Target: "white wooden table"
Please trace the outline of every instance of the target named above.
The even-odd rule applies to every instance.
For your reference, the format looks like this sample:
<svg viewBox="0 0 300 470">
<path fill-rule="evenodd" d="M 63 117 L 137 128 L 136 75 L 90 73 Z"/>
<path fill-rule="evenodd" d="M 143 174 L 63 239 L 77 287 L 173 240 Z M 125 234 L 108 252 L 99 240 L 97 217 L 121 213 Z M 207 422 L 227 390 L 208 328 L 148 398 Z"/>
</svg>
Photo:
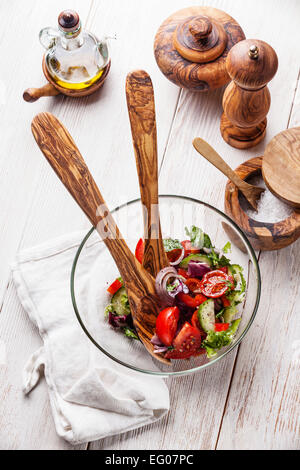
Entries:
<svg viewBox="0 0 300 470">
<path fill-rule="evenodd" d="M 300 54 L 300 2 L 296 0 L 217 0 L 213 1 L 155 0 L 111 0 L 106 2 L 94 0 L 65 0 L 63 7 L 77 9 L 86 28 L 98 33 L 117 34 L 118 39 L 111 44 L 112 62 L 111 72 L 98 100 L 92 96 L 78 100 L 62 97 L 44 98 L 31 105 L 21 100 L 24 88 L 44 84 L 41 69 L 42 49 L 38 41 L 39 30 L 46 25 L 54 25 L 62 3 L 58 0 L 18 0 L 4 0 L 0 2 L 1 30 L 0 120 L 1 124 L 0 173 L 0 335 L 0 449 L 73 449 L 56 435 L 45 382 L 40 385 L 25 399 L 21 390 L 21 373 L 25 360 L 42 342 L 19 303 L 11 278 L 10 264 L 18 250 L 89 225 L 43 158 L 31 135 L 30 121 L 39 111 L 50 111 L 60 118 L 74 137 L 101 187 L 109 208 L 136 197 L 139 193 L 124 91 L 126 73 L 135 68 L 143 68 L 149 72 L 154 82 L 157 113 L 160 168 L 160 192 L 175 193 L 202 199 L 222 209 L 225 178 L 203 159 L 196 158 L 191 143 L 195 136 L 206 138 L 233 167 L 249 158 L 263 154 L 264 142 L 252 150 L 239 151 L 224 144 L 219 132 L 222 90 L 205 94 L 191 94 L 172 85 L 158 70 L 153 55 L 153 38 L 160 23 L 175 10 L 194 4 L 212 5 L 229 13 L 241 24 L 247 37 L 263 39 L 274 47 L 279 57 L 279 71 L 270 85 L 272 100 L 266 142 L 284 128 L 300 125 L 300 101 L 299 76 Z M 167 417 L 153 425 L 76 448 L 110 449 L 299 449 L 299 378 L 300 344 L 299 316 L 300 304 L 300 240 L 292 246 L 277 252 L 263 252 L 259 256 L 263 282 L 262 300 L 254 324 L 239 348 L 213 367 L 199 374 L 170 380 L 171 409 Z"/>
</svg>

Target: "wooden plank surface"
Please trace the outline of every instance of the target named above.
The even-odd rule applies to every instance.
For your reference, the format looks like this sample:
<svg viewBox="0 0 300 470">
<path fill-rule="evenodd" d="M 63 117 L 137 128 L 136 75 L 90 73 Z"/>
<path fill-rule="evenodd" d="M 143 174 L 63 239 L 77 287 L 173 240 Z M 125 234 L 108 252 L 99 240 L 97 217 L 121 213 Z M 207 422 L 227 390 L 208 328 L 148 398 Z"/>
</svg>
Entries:
<svg viewBox="0 0 300 470">
<path fill-rule="evenodd" d="M 55 25 L 61 2 L 57 0 L 45 0 L 42 9 L 38 0 L 27 0 L 22 6 L 16 0 L 0 4 L 1 17 L 7 19 L 0 35 L 0 46 L 6 55 L 21 58 L 12 62 L 1 79 L 0 95 L 2 142 L 0 153 L 0 239 L 1 253 L 0 276 L 0 340 L 6 344 L 8 364 L 0 366 L 0 448 L 68 449 L 73 448 L 56 436 L 45 384 L 41 383 L 28 399 L 23 398 L 21 390 L 21 371 L 24 361 L 41 344 L 38 336 L 18 302 L 14 288 L 10 281 L 10 263 L 18 249 L 45 241 L 50 238 L 89 225 L 43 159 L 31 136 L 30 121 L 36 113 L 47 110 L 59 117 L 70 131 L 87 161 L 110 207 L 139 195 L 126 106 L 124 86 L 127 72 L 135 68 L 145 68 L 153 79 L 156 100 L 159 154 L 161 166 L 160 189 L 162 193 L 176 193 L 203 199 L 222 209 L 225 178 L 194 153 L 191 143 L 196 135 L 207 139 L 233 167 L 250 157 L 262 154 L 265 143 L 251 150 L 241 151 L 231 148 L 222 141 L 219 132 L 222 90 L 202 95 L 181 91 L 163 77 L 156 66 L 152 50 L 154 34 L 160 23 L 175 10 L 187 6 L 183 0 L 142 2 L 114 0 L 107 2 L 75 0 L 65 2 L 63 6 L 78 9 L 84 24 L 97 34 L 117 34 L 117 40 L 112 43 L 112 70 L 98 100 L 93 96 L 76 100 L 60 97 L 43 99 L 33 104 L 22 102 L 23 88 L 43 84 L 40 62 L 42 51 L 37 38 L 41 26 Z M 299 242 L 277 253 L 262 253 L 260 260 L 264 285 L 264 294 L 255 323 L 240 348 L 212 368 L 196 375 L 170 380 L 171 410 L 167 417 L 152 425 L 90 444 L 89 449 L 124 449 L 299 448 L 299 409 L 297 403 L 297 374 L 299 370 L 299 333 L 296 322 L 297 306 L 300 302 L 299 283 Z M 212 5 L 228 12 L 241 24 L 247 37 L 255 37 L 268 41 L 279 55 L 279 71 L 270 85 L 272 100 L 266 141 L 287 126 L 300 125 L 300 93 L 298 86 L 300 58 L 298 21 L 300 13 L 300 4 L 295 0 L 286 0 L 284 9 L 280 0 L 221 0 L 189 3 Z M 288 38 L 293 35 L 293 47 L 287 47 Z M 14 26 L 14 41 L 10 40 L 12 22 Z M 23 40 L 29 46 L 19 50 Z M 24 24 L 22 13 L 26 11 L 27 20 Z"/>
</svg>

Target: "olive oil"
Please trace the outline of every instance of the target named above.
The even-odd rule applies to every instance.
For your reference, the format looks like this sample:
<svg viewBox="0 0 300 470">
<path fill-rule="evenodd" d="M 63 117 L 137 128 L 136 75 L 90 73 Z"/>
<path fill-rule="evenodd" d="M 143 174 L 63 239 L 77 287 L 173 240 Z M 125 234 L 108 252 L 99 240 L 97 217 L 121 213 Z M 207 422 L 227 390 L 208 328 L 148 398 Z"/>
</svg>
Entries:
<svg viewBox="0 0 300 470">
<path fill-rule="evenodd" d="M 56 83 L 60 86 L 68 89 L 79 90 L 86 88 L 90 86 L 94 83 L 100 79 L 104 72 L 105 68 L 99 70 L 99 71 L 93 78 L 89 78 L 89 75 L 84 67 L 69 67 L 66 76 L 66 80 L 64 80 L 58 76 L 52 74 L 52 77 Z M 74 80 L 76 76 L 78 80 L 79 76 L 88 78 L 86 80 L 79 82 Z"/>
<path fill-rule="evenodd" d="M 58 29 L 48 28 L 44 28 L 40 33 L 40 41 L 47 50 L 45 57 L 46 66 L 49 73 L 57 85 L 67 89 L 76 90 L 81 90 L 89 87 L 99 80 L 103 74 L 109 61 L 108 48 L 105 40 L 100 41 L 91 33 L 81 28 L 81 23 L 78 14 L 71 10 L 65 10 L 59 15 L 58 22 Z"/>
</svg>

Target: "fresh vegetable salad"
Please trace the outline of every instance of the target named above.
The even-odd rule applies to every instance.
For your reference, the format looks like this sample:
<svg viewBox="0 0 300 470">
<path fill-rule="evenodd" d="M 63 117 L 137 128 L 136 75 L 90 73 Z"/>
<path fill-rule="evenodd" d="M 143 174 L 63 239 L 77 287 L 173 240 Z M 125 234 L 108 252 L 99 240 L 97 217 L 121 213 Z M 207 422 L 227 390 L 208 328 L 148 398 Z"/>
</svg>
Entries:
<svg viewBox="0 0 300 470">
<path fill-rule="evenodd" d="M 222 249 L 218 249 L 213 245 L 209 236 L 196 226 L 185 229 L 189 239 L 182 241 L 175 239 L 164 239 L 164 246 L 171 266 L 161 270 L 158 274 L 156 280 L 156 290 L 166 308 L 159 312 L 156 322 L 156 332 L 152 339 L 155 352 L 163 354 L 168 359 L 185 359 L 203 354 L 210 358 L 217 354 L 218 350 L 230 344 L 238 328 L 241 318 L 239 318 L 238 305 L 243 302 L 245 296 L 246 284 L 241 266 L 232 263 L 228 257 L 232 247 L 229 241 Z M 105 308 L 105 313 L 111 326 L 121 331 L 129 338 L 139 340 L 134 327 L 127 295 L 122 279 L 118 278 L 107 289 L 111 296 L 111 303 Z M 135 257 L 142 263 L 144 248 L 144 242 L 141 238 L 136 245 Z"/>
</svg>

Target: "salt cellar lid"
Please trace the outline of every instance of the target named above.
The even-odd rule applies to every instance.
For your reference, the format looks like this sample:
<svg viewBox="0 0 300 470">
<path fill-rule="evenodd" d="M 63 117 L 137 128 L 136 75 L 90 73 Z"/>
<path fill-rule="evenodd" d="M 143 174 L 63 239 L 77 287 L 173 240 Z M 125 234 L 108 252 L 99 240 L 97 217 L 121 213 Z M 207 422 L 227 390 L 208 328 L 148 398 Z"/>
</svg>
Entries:
<svg viewBox="0 0 300 470">
<path fill-rule="evenodd" d="M 156 33 L 154 44 L 154 52 L 157 63 L 163 74 L 171 81 L 181 87 L 200 92 L 215 89 L 221 87 L 230 81 L 226 68 L 226 58 L 231 48 L 238 42 L 245 39 L 244 32 L 237 22 L 226 13 L 216 8 L 195 6 L 179 10 L 164 21 Z"/>
</svg>

